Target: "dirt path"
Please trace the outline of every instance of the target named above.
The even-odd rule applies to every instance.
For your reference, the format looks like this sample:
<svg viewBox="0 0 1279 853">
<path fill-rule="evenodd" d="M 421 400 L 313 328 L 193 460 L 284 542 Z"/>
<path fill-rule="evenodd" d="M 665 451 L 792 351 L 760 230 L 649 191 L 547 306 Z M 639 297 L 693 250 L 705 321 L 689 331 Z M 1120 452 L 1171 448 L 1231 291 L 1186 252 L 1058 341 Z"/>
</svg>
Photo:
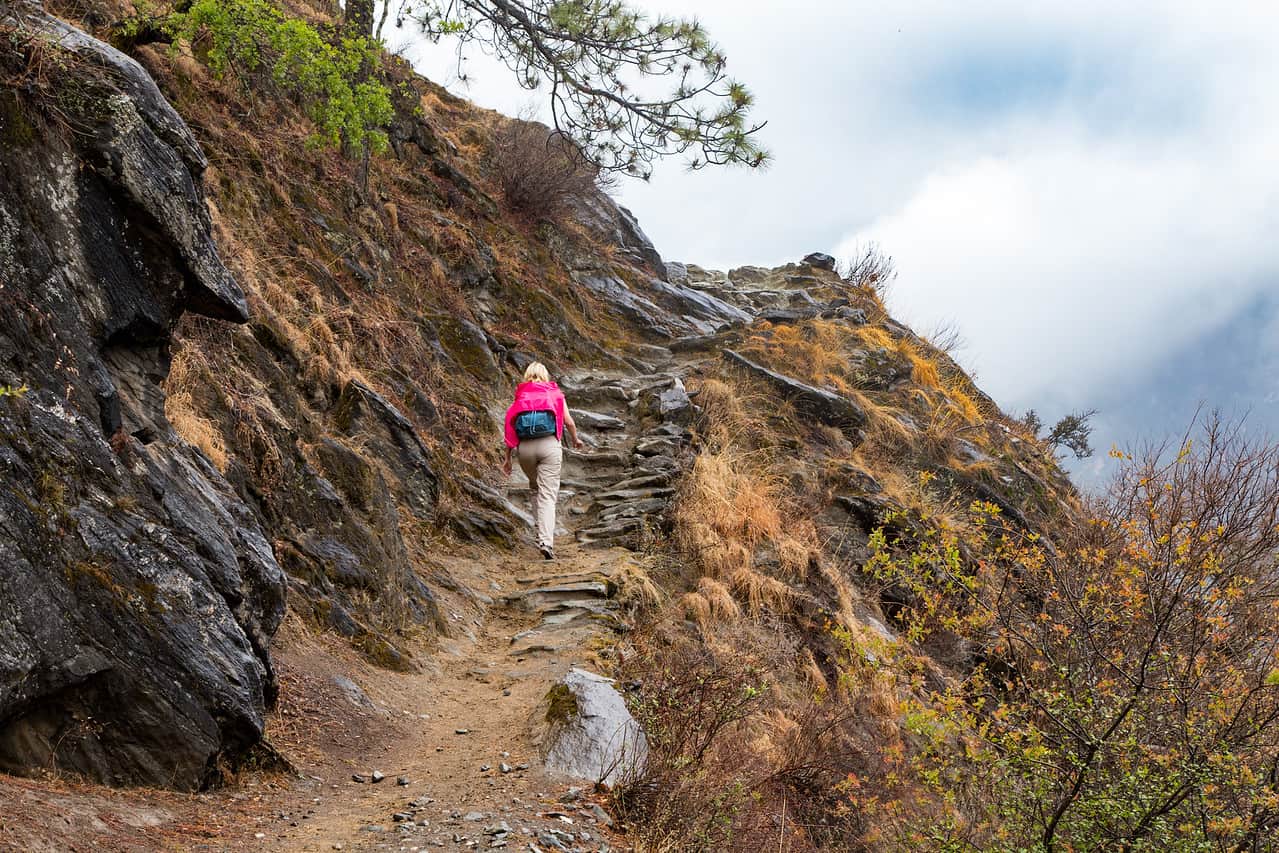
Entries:
<svg viewBox="0 0 1279 853">
<path fill-rule="evenodd" d="M 478 562 L 487 580 L 498 586 L 488 620 L 471 626 L 476 639 L 453 640 L 439 650 L 427 671 L 405 675 L 366 670 L 354 677 L 373 706 L 360 715 L 369 727 L 344 743 L 327 731 L 312 739 L 323 745 L 313 765 L 299 767 L 308 778 L 279 813 L 262 849 L 313 850 L 488 849 L 505 840 L 508 849 L 558 849 L 601 850 L 622 849 L 586 801 L 560 802 L 568 782 L 548 778 L 541 772 L 536 737 L 536 713 L 549 688 L 573 666 L 600 667 L 591 645 L 599 630 L 582 626 L 545 626 L 546 615 L 563 610 L 545 606 L 545 590 L 607 588 L 607 580 L 630 565 L 633 556 L 619 549 L 588 551 L 570 545 L 564 556 L 537 573 L 526 573 L 529 564 L 515 558 Z M 281 658 L 294 677 L 323 682 L 325 660 L 336 662 L 334 656 L 298 648 Z M 378 783 L 370 781 L 375 770 L 386 777 Z M 539 601 L 526 609 L 521 603 L 532 597 Z"/>
<path fill-rule="evenodd" d="M 627 849 L 624 838 L 609 830 L 610 819 L 591 801 L 590 783 L 550 778 L 543 772 L 537 740 L 539 711 L 549 688 L 573 666 L 604 671 L 625 615 L 616 596 L 643 572 L 639 553 L 651 521 L 669 502 L 689 401 L 673 373 L 613 373 L 570 375 L 563 383 L 588 447 L 565 458 L 556 561 L 542 562 L 530 541 L 511 552 L 461 544 L 438 556 L 439 568 L 456 581 L 457 591 L 443 597 L 451 631 L 435 649 L 419 652 L 420 671 L 400 674 L 372 666 L 335 635 L 317 635 L 294 617 L 287 619 L 272 648 L 282 686 L 280 700 L 268 723 L 268 737 L 299 772 L 298 776 L 248 772 L 226 789 L 194 796 L 162 791 L 114 791 L 66 782 L 0 779 L 0 850 L 425 850 L 614 851 Z M 519 515 L 525 508 L 527 484 L 517 470 L 506 508 Z M 574 783 L 586 792 L 569 796 Z"/>
<path fill-rule="evenodd" d="M 345 741 L 338 730 L 310 730 L 283 744 L 302 755 L 319 743 L 313 762 L 298 765 L 305 778 L 259 843 L 263 849 L 300 851 L 329 850 L 509 849 L 602 851 L 626 848 L 609 830 L 610 820 L 586 796 L 572 797 L 568 780 L 548 778 L 541 768 L 538 741 L 543 700 L 552 685 L 575 665 L 597 671 L 605 667 L 613 630 L 622 624 L 615 594 L 642 571 L 632 547 L 640 543 L 651 517 L 666 507 L 676 469 L 688 399 L 675 375 L 606 373 L 569 376 L 563 383 L 589 447 L 566 455 L 556 561 L 540 562 L 529 545 L 516 554 L 480 553 L 446 558 L 446 569 L 468 589 L 482 591 L 471 609 L 450 612 L 456 630 L 422 672 L 401 675 L 364 667 L 339 648 L 302 635 L 293 637 L 279 652 L 284 683 L 295 688 L 293 702 L 367 704 Z M 315 722 L 315 708 L 285 706 L 276 719 Z M 331 687 L 349 671 L 360 692 L 333 698 Z M 510 492 L 515 510 L 523 507 L 528 483 L 517 473 Z"/>
</svg>

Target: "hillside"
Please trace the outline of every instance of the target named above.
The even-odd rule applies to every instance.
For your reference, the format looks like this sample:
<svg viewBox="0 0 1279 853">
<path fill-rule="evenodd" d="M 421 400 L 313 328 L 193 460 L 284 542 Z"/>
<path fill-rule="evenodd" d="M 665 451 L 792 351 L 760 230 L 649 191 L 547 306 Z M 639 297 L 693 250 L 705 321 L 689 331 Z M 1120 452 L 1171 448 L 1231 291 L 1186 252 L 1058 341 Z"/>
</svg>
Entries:
<svg viewBox="0 0 1279 853">
<path fill-rule="evenodd" d="M 664 260 L 630 214 L 593 186 L 576 193 L 567 214 L 545 220 L 511 205 L 495 151 L 522 126 L 455 97 L 390 57 L 381 69 L 393 98 L 387 150 L 367 162 L 319 144 L 305 108 L 250 75 L 215 75 L 207 48 L 144 24 L 157 11 L 112 0 L 1 5 L 0 301 L 0 447 L 5 485 L 0 507 L 0 767 L 1 826 L 32 848 L 400 849 L 498 847 L 525 832 L 530 849 L 780 849 L 910 849 L 885 829 L 912 799 L 939 817 L 965 811 L 905 768 L 930 749 L 922 714 L 966 672 L 1002 661 L 994 629 L 949 612 L 927 633 L 915 621 L 929 586 L 914 585 L 904 554 L 941 554 L 955 566 L 1016 561 L 974 530 L 1049 553 L 1085 510 L 1048 448 L 1000 409 L 945 352 L 891 317 L 882 298 L 890 268 L 874 254 L 845 269 L 820 251 L 776 270 L 748 265 L 722 272 Z M 565 455 L 561 558 L 541 565 L 526 528 L 525 487 L 499 475 L 499 420 L 523 367 L 544 360 L 564 388 L 588 446 Z M 580 797 L 542 761 L 557 683 L 574 664 L 615 677 L 648 738 L 648 769 Z M 289 14 L 324 22 L 329 6 L 287 3 Z M 406 785 L 353 779 L 380 767 Z"/>
</svg>

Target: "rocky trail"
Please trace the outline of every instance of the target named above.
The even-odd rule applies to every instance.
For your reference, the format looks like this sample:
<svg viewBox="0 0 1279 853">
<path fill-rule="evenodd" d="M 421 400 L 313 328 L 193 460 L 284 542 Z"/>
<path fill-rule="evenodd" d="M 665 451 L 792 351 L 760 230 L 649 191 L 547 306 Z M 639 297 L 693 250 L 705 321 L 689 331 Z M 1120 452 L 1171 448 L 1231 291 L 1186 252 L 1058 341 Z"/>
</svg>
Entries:
<svg viewBox="0 0 1279 853">
<path fill-rule="evenodd" d="M 336 635 L 316 633 L 295 616 L 285 620 L 272 649 L 282 696 L 267 728 L 271 743 L 293 764 L 291 773 L 247 772 L 226 789 L 189 796 L 160 791 L 112 792 L 69 784 L 20 783 L 0 791 L 1 828 L 18 837 L 48 839 L 12 849 L 221 850 L 432 850 L 606 851 L 628 849 L 588 780 L 555 773 L 543 763 L 548 693 L 574 669 L 604 672 L 616 637 L 628 629 L 627 601 L 652 594 L 643 559 L 686 459 L 693 404 L 683 379 L 699 373 L 703 360 L 722 358 L 723 330 L 766 315 L 785 323 L 790 313 L 821 311 L 799 282 L 757 277 L 752 267 L 738 281 L 691 267 L 681 287 L 721 314 L 688 325 L 693 332 L 666 347 L 646 346 L 625 359 L 629 368 L 574 371 L 560 380 L 587 446 L 565 452 L 555 561 L 541 561 L 527 532 L 514 552 L 477 544 L 456 544 L 437 556 L 439 576 L 451 578 L 445 611 L 450 630 L 433 648 L 418 654 L 418 670 L 404 674 L 373 666 Z M 517 467 L 506 489 L 476 483 L 462 485 L 489 507 L 529 525 L 528 484 Z M 61 814 L 64 825 L 51 827 L 48 814 Z"/>
<path fill-rule="evenodd" d="M 683 378 L 698 371 L 699 360 L 720 355 L 709 336 L 692 336 L 667 347 L 648 346 L 628 369 L 572 372 L 560 380 L 586 446 L 580 451 L 565 449 L 555 561 L 538 560 L 530 539 L 517 553 L 451 557 L 448 571 L 469 589 L 487 591 L 476 597 L 474 614 L 451 613 L 457 629 L 422 673 L 398 675 L 367 668 L 363 685 L 347 684 L 344 701 L 364 705 L 402 733 L 373 753 L 329 763 L 320 774 L 301 767 L 311 799 L 296 796 L 293 811 L 281 810 L 259 843 L 267 850 L 445 850 L 603 851 L 628 849 L 584 779 L 574 782 L 543 767 L 541 747 L 548 692 L 574 668 L 599 671 L 601 654 L 628 625 L 620 599 L 642 594 L 645 577 L 640 554 L 650 541 L 656 517 L 668 507 L 687 447 L 693 403 Z M 687 287 L 746 317 L 816 302 L 793 282 L 779 287 L 775 279 L 752 279 L 735 286 L 724 278 L 705 274 Z M 527 481 L 517 466 L 506 493 L 489 499 L 530 526 Z"/>
<path fill-rule="evenodd" d="M 518 553 L 449 558 L 448 570 L 470 589 L 487 591 L 475 597 L 475 613 L 450 613 L 457 628 L 422 672 L 404 675 L 363 667 L 361 682 L 313 670 L 318 656 L 305 637 L 281 655 L 287 683 L 291 666 L 304 683 L 338 687 L 336 701 L 356 710 L 369 727 L 360 743 L 330 741 L 330 755 L 317 755 L 315 766 L 298 765 L 302 778 L 284 798 L 265 797 L 273 813 L 254 832 L 259 850 L 464 850 L 479 849 L 604 851 L 626 849 L 584 780 L 573 781 L 544 769 L 539 745 L 548 691 L 574 667 L 599 671 L 598 650 L 610 644 L 610 633 L 628 628 L 618 599 L 643 571 L 634 549 L 643 545 L 652 517 L 666 509 L 692 405 L 672 358 L 665 372 L 576 373 L 562 382 L 587 446 L 581 451 L 565 451 L 556 560 L 542 562 L 528 543 Z M 508 491 L 512 512 L 527 507 L 527 482 L 517 468 Z M 289 715 L 306 715 L 308 708 L 285 708 Z"/>
<path fill-rule="evenodd" d="M 547 772 L 540 749 L 548 691 L 575 667 L 598 673 L 612 634 L 628 629 L 622 599 L 644 578 L 640 548 L 650 521 L 667 506 L 691 408 L 682 382 L 674 372 L 575 373 L 563 382 L 586 446 L 581 452 L 565 449 L 556 560 L 541 561 L 530 537 L 513 553 L 473 545 L 439 559 L 463 595 L 446 610 L 451 629 L 416 672 L 400 673 L 372 666 L 335 635 L 315 633 L 294 616 L 284 622 L 273 651 L 283 689 L 267 732 L 274 746 L 293 763 L 293 774 L 247 773 L 227 789 L 189 796 L 160 791 L 122 791 L 18 780 L 0 791 L 0 829 L 23 842 L 10 850 L 430 850 L 606 851 L 627 849 L 586 781 Z M 528 521 L 528 483 L 517 467 L 502 502 L 508 512 Z"/>
</svg>

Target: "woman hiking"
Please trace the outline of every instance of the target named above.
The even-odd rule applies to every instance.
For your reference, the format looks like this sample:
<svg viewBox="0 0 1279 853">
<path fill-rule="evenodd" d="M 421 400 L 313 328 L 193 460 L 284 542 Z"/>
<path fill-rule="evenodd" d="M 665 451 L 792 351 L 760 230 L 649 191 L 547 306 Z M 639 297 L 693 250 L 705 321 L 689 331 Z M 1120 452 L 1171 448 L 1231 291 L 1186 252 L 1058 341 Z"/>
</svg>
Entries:
<svg viewBox="0 0 1279 853">
<path fill-rule="evenodd" d="M 563 394 L 556 383 L 550 381 L 547 368 L 539 362 L 534 362 L 525 369 L 522 383 L 517 386 L 514 401 L 506 412 L 504 433 L 506 452 L 502 470 L 507 477 L 511 475 L 513 453 L 517 456 L 521 467 L 529 480 L 539 550 L 545 560 L 554 559 L 553 540 L 556 523 L 556 510 L 560 481 L 563 430 L 567 427 L 574 449 L 583 447 L 575 423 L 569 411 Z"/>
</svg>

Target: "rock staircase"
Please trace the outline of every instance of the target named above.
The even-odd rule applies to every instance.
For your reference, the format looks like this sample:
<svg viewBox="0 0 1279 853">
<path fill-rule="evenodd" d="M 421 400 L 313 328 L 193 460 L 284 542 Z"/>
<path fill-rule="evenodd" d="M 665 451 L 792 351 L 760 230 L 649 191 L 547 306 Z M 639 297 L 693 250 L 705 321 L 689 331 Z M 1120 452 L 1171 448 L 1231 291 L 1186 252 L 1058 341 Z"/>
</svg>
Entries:
<svg viewBox="0 0 1279 853">
<path fill-rule="evenodd" d="M 672 359 L 666 369 L 643 373 L 577 372 L 560 381 L 585 446 L 581 451 L 565 447 L 559 511 L 562 526 L 557 535 L 557 559 L 548 573 L 533 573 L 540 562 L 530 564 L 530 574 L 515 579 L 517 588 L 502 597 L 503 603 L 537 616 L 536 625 L 513 636 L 511 654 L 522 656 L 576 647 L 588 635 L 602 626 L 617 629 L 624 627 L 613 597 L 617 590 L 616 574 L 629 562 L 625 552 L 641 550 L 672 497 L 681 454 L 687 446 L 692 404 Z M 527 481 L 520 472 L 514 488 L 513 504 L 527 506 L 529 501 Z M 600 550 L 619 549 L 610 557 L 601 555 L 582 560 L 580 549 Z M 586 571 L 562 570 L 587 565 Z"/>
<path fill-rule="evenodd" d="M 627 359 L 633 370 L 577 371 L 559 380 L 585 445 L 581 451 L 566 447 L 562 469 L 556 563 L 548 573 L 536 573 L 531 563 L 529 576 L 516 579 L 517 588 L 501 597 L 503 603 L 536 617 L 533 625 L 513 636 L 511 654 L 521 656 L 578 647 L 598 627 L 624 628 L 613 598 L 617 589 L 616 572 L 627 563 L 626 551 L 640 551 L 657 533 L 660 518 L 675 494 L 675 481 L 688 451 L 693 405 L 682 378 L 699 360 L 718 360 L 727 342 L 721 333 L 784 311 L 833 311 L 839 308 L 808 293 L 838 279 L 825 261 L 819 266 L 806 262 L 771 271 L 747 267 L 727 274 L 671 264 L 673 286 L 685 294 L 708 295 L 724 306 L 720 322 L 707 330 L 689 320 L 689 328 L 711 332 L 673 341 L 669 347 L 644 346 L 640 358 Z M 518 467 L 509 504 L 528 521 L 528 484 Z M 596 555 L 584 560 L 580 549 L 596 551 Z M 597 552 L 615 548 L 612 558 Z M 820 389 L 805 389 L 820 397 Z"/>
</svg>

